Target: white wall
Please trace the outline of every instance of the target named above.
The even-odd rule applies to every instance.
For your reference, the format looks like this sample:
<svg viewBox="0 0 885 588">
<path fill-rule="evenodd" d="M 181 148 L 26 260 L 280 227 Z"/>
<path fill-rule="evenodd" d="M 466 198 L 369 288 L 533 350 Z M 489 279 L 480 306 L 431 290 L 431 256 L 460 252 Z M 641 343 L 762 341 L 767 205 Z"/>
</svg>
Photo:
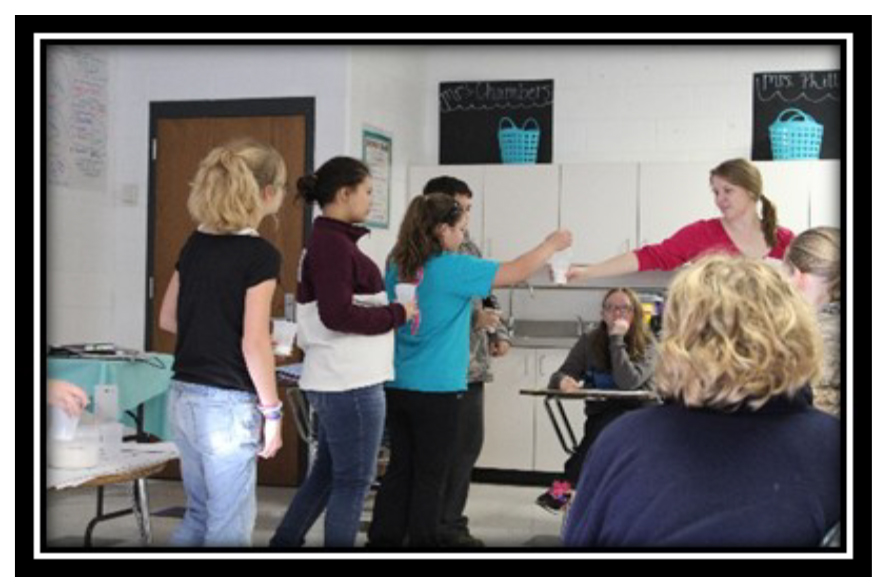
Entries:
<svg viewBox="0 0 885 588">
<path fill-rule="evenodd" d="M 409 166 L 429 161 L 431 154 L 426 142 L 428 121 L 433 119 L 426 109 L 425 55 L 423 51 L 410 51 L 403 47 L 354 47 L 350 53 L 349 76 L 349 156 L 362 157 L 362 128 L 367 127 L 381 130 L 391 137 L 393 146 L 389 209 L 390 221 L 388 228 L 372 228 L 372 233 L 360 240 L 360 248 L 383 269 L 386 258 L 395 243 L 400 221 L 404 215 L 407 199 L 407 175 Z"/>
<path fill-rule="evenodd" d="M 88 192 L 50 187 L 47 204 L 48 343 L 106 340 L 138 348 L 143 345 L 146 271 L 149 102 L 155 101 L 228 99 L 314 96 L 316 100 L 315 162 L 346 151 L 347 69 L 349 50 L 345 47 L 270 46 L 246 47 L 107 46 L 88 49 L 106 60 L 109 67 L 108 116 L 108 181 L 103 191 Z M 125 186 L 134 187 L 139 197 L 134 205 L 121 202 L 120 191 Z"/>
<path fill-rule="evenodd" d="M 534 79 L 554 79 L 554 128 L 553 163 L 575 163 L 593 161 L 706 161 L 749 155 L 752 138 L 752 77 L 754 72 L 840 69 L 838 49 L 819 46 L 617 46 L 591 45 L 577 46 L 478 47 L 472 46 L 438 47 L 428 51 L 428 111 L 435 114 L 439 82 Z M 426 127 L 431 137 L 433 164 L 438 156 L 438 117 L 432 116 Z"/>
<path fill-rule="evenodd" d="M 104 190 L 50 189 L 47 200 L 48 343 L 107 340 L 134 347 L 143 345 L 145 294 L 149 101 L 315 96 L 317 108 L 314 162 L 318 165 L 336 154 L 359 156 L 362 126 L 369 125 L 392 133 L 394 147 L 390 229 L 377 229 L 361 246 L 380 266 L 392 246 L 405 206 L 408 165 L 438 163 L 438 84 L 442 81 L 554 78 L 554 162 L 710 160 L 749 154 L 752 123 L 751 74 L 762 71 L 839 68 L 839 56 L 834 49 L 812 46 L 553 46 L 549 47 L 409 46 L 272 46 L 250 47 L 103 46 L 90 49 L 107 60 L 109 66 L 108 175 Z M 136 190 L 137 200 L 133 205 L 122 201 L 123 188 Z"/>
</svg>

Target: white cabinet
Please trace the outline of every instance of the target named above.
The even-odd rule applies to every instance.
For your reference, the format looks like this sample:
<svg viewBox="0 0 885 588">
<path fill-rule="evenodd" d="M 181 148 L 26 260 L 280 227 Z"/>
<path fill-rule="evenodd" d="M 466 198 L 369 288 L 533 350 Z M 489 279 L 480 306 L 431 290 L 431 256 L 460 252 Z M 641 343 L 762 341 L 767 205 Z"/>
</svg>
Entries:
<svg viewBox="0 0 885 588">
<path fill-rule="evenodd" d="M 661 242 L 686 225 L 699 220 L 718 217 L 721 213 L 716 206 L 709 182 L 709 173 L 719 162 L 697 163 L 681 163 L 644 163 L 639 166 L 639 246 Z"/>
<path fill-rule="evenodd" d="M 808 228 L 825 225 L 838 227 L 840 223 L 841 187 L 840 183 L 841 175 L 840 160 L 816 160 L 814 161 L 766 161 L 754 162 L 759 168 L 763 176 L 764 192 L 777 205 L 779 224 L 791 230 L 797 235 Z"/>
<path fill-rule="evenodd" d="M 422 194 L 424 186 L 430 179 L 444 175 L 451 176 L 466 182 L 473 194 L 471 206 L 471 216 L 468 228 L 472 239 L 481 249 L 484 243 L 483 228 L 484 196 L 484 166 L 476 165 L 451 165 L 447 166 L 413 166 L 409 168 L 408 189 L 408 201 L 410 202 L 414 196 Z"/>
<path fill-rule="evenodd" d="M 637 246 L 637 212 L 639 165 L 634 163 L 620 164 L 619 163 L 561 165 L 560 202 L 560 226 L 573 231 L 573 262 L 578 263 L 596 263 L 633 249 Z"/>
<path fill-rule="evenodd" d="M 826 226 L 841 227 L 841 169 L 839 160 L 823 160 L 814 162 L 809 177 L 810 227 Z"/>
<path fill-rule="evenodd" d="M 563 449 L 558 439 L 542 398 L 534 398 L 534 450 L 533 471 L 562 473 L 568 455 Z M 551 375 L 563 364 L 570 350 L 564 349 L 538 349 L 536 354 L 538 358 L 538 387 L 545 387 Z M 562 400 L 562 405 L 579 443 L 583 434 L 584 416 L 584 400 Z M 561 420 L 555 405 L 551 405 L 557 419 Z M 562 430 L 566 443 L 570 443 L 566 432 Z"/>
<path fill-rule="evenodd" d="M 574 263 L 597 262 L 650 243 L 659 243 L 686 225 L 699 220 L 720 217 L 709 184 L 709 173 L 720 161 L 700 162 L 607 163 L 517 166 L 500 165 L 416 166 L 409 170 L 409 194 L 419 194 L 427 180 L 438 175 L 451 175 L 467 182 L 474 194 L 470 233 L 486 258 L 509 262 L 534 247 L 557 227 L 570 228 L 574 237 Z M 765 161 L 753 162 L 762 172 L 764 193 L 776 204 L 780 224 L 797 234 L 812 226 L 840 224 L 840 162 L 835 160 L 812 161 Z"/>
<path fill-rule="evenodd" d="M 492 364 L 494 380 L 485 386 L 484 401 L 484 441 L 482 450 L 477 462 L 476 467 L 530 471 L 533 465 L 534 402 L 531 397 L 518 395 L 521 388 L 534 388 L 536 376 L 536 358 L 534 349 L 511 348 L 508 354 L 500 358 L 494 358 Z"/>
<path fill-rule="evenodd" d="M 477 467 L 526 471 L 560 472 L 567 455 L 559 444 L 542 399 L 518 394 L 521 389 L 532 389 L 544 387 L 553 373 L 563 364 L 569 350 L 560 349 L 512 348 L 505 357 L 493 359 L 492 368 L 495 380 L 485 386 L 485 437 L 482 451 L 477 462 Z M 583 429 L 583 403 L 566 401 L 564 405 L 579 439 Z"/>
<path fill-rule="evenodd" d="M 763 193 L 776 205 L 778 220 L 778 225 L 789 229 L 797 235 L 809 227 L 809 205 L 810 175 L 816 162 L 800 161 L 759 161 L 753 162 L 760 170 L 763 180 Z M 759 212 L 761 217 L 761 206 Z"/>
<path fill-rule="evenodd" d="M 541 243 L 545 237 L 559 227 L 559 166 L 551 165 L 511 166 L 485 166 L 483 241 L 481 245 L 484 257 L 504 262 L 513 260 Z"/>
</svg>

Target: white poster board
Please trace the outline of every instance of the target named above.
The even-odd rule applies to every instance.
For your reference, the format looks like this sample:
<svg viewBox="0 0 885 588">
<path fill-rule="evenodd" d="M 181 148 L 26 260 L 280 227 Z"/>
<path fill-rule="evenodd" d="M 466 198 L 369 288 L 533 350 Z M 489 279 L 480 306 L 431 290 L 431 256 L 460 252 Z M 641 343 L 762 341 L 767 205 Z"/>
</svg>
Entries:
<svg viewBox="0 0 885 588">
<path fill-rule="evenodd" d="M 373 180 L 373 196 L 369 216 L 364 224 L 369 227 L 388 228 L 390 220 L 390 188 L 392 164 L 392 140 L 389 134 L 375 129 L 364 128 L 362 140 L 362 158 L 370 170 Z"/>
<path fill-rule="evenodd" d="M 47 179 L 50 184 L 85 190 L 104 190 L 107 170 L 108 82 L 108 65 L 103 58 L 80 48 L 56 46 L 50 48 L 47 53 L 46 100 Z"/>
</svg>

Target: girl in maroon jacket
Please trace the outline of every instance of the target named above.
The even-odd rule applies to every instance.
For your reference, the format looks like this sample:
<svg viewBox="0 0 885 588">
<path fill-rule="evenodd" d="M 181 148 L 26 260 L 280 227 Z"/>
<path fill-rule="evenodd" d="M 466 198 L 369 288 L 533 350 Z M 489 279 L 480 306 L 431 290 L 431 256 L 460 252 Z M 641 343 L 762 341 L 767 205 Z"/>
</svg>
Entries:
<svg viewBox="0 0 885 588">
<path fill-rule="evenodd" d="M 365 163 L 348 157 L 335 157 L 314 173 L 298 180 L 299 196 L 322 207 L 322 215 L 316 218 L 301 266 L 297 302 L 298 344 L 305 354 L 300 386 L 317 416 L 319 429 L 317 454 L 306 481 L 300 488 L 270 543 L 271 547 L 295 547 L 303 545 L 305 535 L 325 509 L 325 545 L 329 547 L 352 547 L 358 531 L 363 502 L 376 473 L 376 462 L 383 431 L 385 408 L 384 382 L 393 378 L 394 330 L 415 315 L 415 304 L 389 303 L 379 267 L 357 247 L 357 241 L 370 232 L 357 224 L 365 221 L 369 213 L 372 194 L 372 179 Z"/>
</svg>

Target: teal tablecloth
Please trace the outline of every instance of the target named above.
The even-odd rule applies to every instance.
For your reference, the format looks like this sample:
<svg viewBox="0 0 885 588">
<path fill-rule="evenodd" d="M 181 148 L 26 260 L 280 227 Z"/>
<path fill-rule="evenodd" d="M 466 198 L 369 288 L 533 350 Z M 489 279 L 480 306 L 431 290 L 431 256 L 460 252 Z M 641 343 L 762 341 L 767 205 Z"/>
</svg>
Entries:
<svg viewBox="0 0 885 588">
<path fill-rule="evenodd" d="M 166 395 L 173 373 L 171 369 L 174 359 L 173 355 L 149 353 L 146 361 L 136 361 L 120 359 L 87 359 L 51 357 L 47 359 L 47 378 L 66 380 L 81 387 L 93 399 L 95 385 L 116 385 L 118 389 L 119 421 L 125 425 L 135 427 L 135 421 L 124 411 L 135 411 L 139 405 L 144 404 L 144 430 L 164 440 L 171 440 L 171 431 L 166 418 Z"/>
</svg>

